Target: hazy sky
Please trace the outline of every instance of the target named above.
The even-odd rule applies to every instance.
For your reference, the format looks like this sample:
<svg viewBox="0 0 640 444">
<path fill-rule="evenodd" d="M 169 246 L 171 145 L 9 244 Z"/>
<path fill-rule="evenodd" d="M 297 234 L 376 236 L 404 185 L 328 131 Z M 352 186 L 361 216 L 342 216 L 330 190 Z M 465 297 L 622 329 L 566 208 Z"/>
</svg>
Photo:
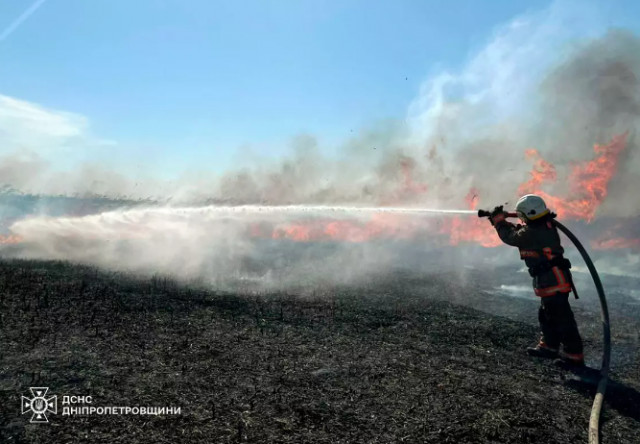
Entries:
<svg viewBox="0 0 640 444">
<path fill-rule="evenodd" d="M 423 82 L 440 71 L 459 70 L 488 43 L 496 29 L 520 15 L 547 8 L 550 2 L 526 0 L 375 1 L 367 0 L 300 1 L 134 0 L 5 0 L 0 3 L 0 124 L 4 118 L 3 145 L 38 151 L 61 140 L 60 164 L 84 159 L 102 160 L 170 176 L 186 168 L 222 171 L 238 161 L 238 148 L 246 146 L 274 158 L 286 151 L 292 137 L 301 133 L 315 134 L 326 151 L 336 150 L 346 138 L 385 119 L 404 119 Z M 607 24 L 637 29 L 640 22 L 640 1 L 580 2 L 598 10 L 599 18 Z M 68 142 L 82 136 L 83 144 Z M 20 131 L 7 135 L 9 127 Z"/>
</svg>

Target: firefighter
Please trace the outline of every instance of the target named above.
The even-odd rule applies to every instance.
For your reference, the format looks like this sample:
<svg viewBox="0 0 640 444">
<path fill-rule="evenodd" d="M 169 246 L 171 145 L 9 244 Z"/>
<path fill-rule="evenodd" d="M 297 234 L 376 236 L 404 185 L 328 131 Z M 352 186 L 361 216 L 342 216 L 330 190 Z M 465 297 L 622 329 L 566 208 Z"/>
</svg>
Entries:
<svg viewBox="0 0 640 444">
<path fill-rule="evenodd" d="M 555 358 L 557 364 L 576 366 L 584 366 L 583 345 L 572 310 L 569 304 L 569 295 L 572 290 L 577 298 L 570 271 L 571 263 L 563 257 L 564 250 L 557 230 L 551 221 L 553 216 L 540 196 L 529 194 L 520 198 L 516 205 L 516 213 L 525 225 L 514 225 L 506 220 L 506 214 L 502 206 L 496 207 L 491 214 L 490 220 L 502 241 L 508 245 L 518 247 L 521 257 L 525 262 L 533 279 L 534 292 L 541 300 L 538 317 L 542 333 L 539 343 L 535 346 L 527 349 L 528 354 L 540 357 Z"/>
</svg>

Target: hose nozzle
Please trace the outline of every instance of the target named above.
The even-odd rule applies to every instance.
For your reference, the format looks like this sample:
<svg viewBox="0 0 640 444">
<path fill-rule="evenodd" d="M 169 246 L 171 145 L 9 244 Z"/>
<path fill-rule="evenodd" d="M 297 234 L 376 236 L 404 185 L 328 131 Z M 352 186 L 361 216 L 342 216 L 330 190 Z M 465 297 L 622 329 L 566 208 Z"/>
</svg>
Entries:
<svg viewBox="0 0 640 444">
<path fill-rule="evenodd" d="M 491 211 L 484 210 L 480 209 L 479 211 L 478 209 L 478 217 L 490 217 L 492 213 Z M 513 212 L 507 212 L 506 214 L 506 218 L 507 217 L 513 218 L 518 217 L 517 213 Z"/>
</svg>

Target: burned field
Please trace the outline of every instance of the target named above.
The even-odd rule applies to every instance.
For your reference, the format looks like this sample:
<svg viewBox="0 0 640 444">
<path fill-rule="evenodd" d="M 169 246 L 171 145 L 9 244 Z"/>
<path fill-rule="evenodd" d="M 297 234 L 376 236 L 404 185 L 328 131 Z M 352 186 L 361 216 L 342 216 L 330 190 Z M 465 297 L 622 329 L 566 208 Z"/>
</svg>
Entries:
<svg viewBox="0 0 640 444">
<path fill-rule="evenodd" d="M 111 443 L 246 442 L 350 442 L 553 443 L 586 442 L 593 387 L 548 362 L 528 358 L 522 350 L 536 340 L 535 300 L 505 299 L 476 290 L 482 283 L 467 284 L 436 276 L 411 277 L 394 274 L 355 288 L 330 288 L 305 297 L 294 294 L 229 294 L 181 284 L 164 278 L 138 278 L 60 262 L 4 261 L 0 265 L 0 441 L 8 443 L 97 442 Z M 612 383 L 601 426 L 604 443 L 637 443 L 640 435 L 640 364 L 638 355 L 639 305 L 613 300 L 612 309 L 614 353 Z M 47 424 L 29 424 L 29 414 L 20 415 L 20 400 L 34 386 L 48 386 L 53 395 L 91 396 L 96 406 L 177 406 L 181 415 L 153 416 L 115 415 L 61 415 L 62 405 Z M 597 358 L 600 333 L 595 309 L 574 304 L 589 355 Z"/>
</svg>

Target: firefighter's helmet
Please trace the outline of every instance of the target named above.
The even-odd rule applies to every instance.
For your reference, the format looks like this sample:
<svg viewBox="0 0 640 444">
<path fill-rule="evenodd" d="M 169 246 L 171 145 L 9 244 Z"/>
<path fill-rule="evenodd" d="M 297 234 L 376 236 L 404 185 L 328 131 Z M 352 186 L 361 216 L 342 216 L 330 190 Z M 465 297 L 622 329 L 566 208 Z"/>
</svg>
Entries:
<svg viewBox="0 0 640 444">
<path fill-rule="evenodd" d="M 521 197 L 517 202 L 516 207 L 516 211 L 519 217 L 525 221 L 530 221 L 538 219 L 550 213 L 544 201 L 540 196 L 532 194 L 528 194 Z"/>
</svg>

